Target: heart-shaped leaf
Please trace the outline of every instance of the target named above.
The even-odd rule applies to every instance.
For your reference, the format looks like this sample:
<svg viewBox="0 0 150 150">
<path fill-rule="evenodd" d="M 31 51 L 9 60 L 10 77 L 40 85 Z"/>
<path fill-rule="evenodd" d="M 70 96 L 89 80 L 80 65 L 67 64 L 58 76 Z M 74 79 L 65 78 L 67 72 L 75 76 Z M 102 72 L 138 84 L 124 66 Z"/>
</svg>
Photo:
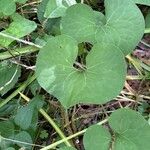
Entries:
<svg viewBox="0 0 150 150">
<path fill-rule="evenodd" d="M 113 134 L 114 134 L 112 138 L 110 138 L 110 133 L 104 128 L 97 125 L 91 126 L 87 131 L 84 136 L 84 143 L 86 150 L 92 150 L 92 149 L 96 150 L 99 149 L 106 150 L 110 149 L 107 147 L 111 147 L 112 150 L 140 150 L 144 148 L 144 150 L 149 150 L 150 146 L 150 141 L 149 143 L 150 135 L 150 127 L 147 121 L 138 113 L 132 110 L 128 109 L 120 109 L 114 112 L 113 112 L 109 119 L 109 124 L 112 130 Z M 113 141 L 110 140 L 113 139 Z"/>
<path fill-rule="evenodd" d="M 72 6 L 67 9 L 66 14 L 62 19 L 62 32 L 71 36 L 78 40 L 78 42 L 102 42 L 113 43 L 121 49 L 125 55 L 126 55 L 132 51 L 138 43 L 142 37 L 144 33 L 144 19 L 142 14 L 137 6 L 130 0 L 124 0 L 126 1 L 118 0 L 105 0 L 105 17 L 106 21 L 105 23 L 101 21 L 100 16 L 98 20 L 97 18 L 94 11 L 88 6 L 84 4 L 77 4 Z"/>
<path fill-rule="evenodd" d="M 94 46 L 86 58 L 86 69 L 83 69 L 82 65 L 79 66 L 84 70 L 78 69 L 72 66 L 75 62 L 78 52 L 77 42 L 69 36 L 61 35 L 50 39 L 40 52 L 37 59 L 36 70 L 37 79 L 39 83 L 45 90 L 59 99 L 63 105 L 63 106 L 67 108 L 76 104 L 81 103 L 92 103 L 99 104 L 107 102 L 118 95 L 122 89 L 124 84 L 126 72 L 126 66 L 122 52 L 116 47 L 110 44 L 102 43 L 94 45 Z"/>
<path fill-rule="evenodd" d="M 109 145 L 111 140 L 111 136 L 109 132 L 109 131 L 101 126 L 97 125 L 92 125 L 94 126 L 89 127 L 84 136 L 84 144 L 85 150 L 99 150 L 97 149 L 103 150 L 107 150 L 109 149 Z"/>
</svg>

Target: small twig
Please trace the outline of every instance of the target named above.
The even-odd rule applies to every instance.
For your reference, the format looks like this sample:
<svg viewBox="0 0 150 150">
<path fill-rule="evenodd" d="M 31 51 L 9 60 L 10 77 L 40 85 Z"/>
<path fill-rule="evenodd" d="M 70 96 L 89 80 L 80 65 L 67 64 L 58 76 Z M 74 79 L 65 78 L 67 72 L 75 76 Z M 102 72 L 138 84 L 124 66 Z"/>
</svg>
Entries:
<svg viewBox="0 0 150 150">
<path fill-rule="evenodd" d="M 28 70 L 30 69 L 31 70 L 35 70 L 36 66 L 28 66 L 16 60 L 9 60 L 13 63 L 16 64 L 25 68 Z"/>
<path fill-rule="evenodd" d="M 0 32 L 0 36 L 1 36 L 14 40 L 28 45 L 38 47 L 36 48 L 41 48 L 43 47 L 34 43 L 23 40 L 10 35 Z"/>
<path fill-rule="evenodd" d="M 150 45 L 145 42 L 142 40 L 140 42 L 149 48 L 150 48 Z"/>
</svg>

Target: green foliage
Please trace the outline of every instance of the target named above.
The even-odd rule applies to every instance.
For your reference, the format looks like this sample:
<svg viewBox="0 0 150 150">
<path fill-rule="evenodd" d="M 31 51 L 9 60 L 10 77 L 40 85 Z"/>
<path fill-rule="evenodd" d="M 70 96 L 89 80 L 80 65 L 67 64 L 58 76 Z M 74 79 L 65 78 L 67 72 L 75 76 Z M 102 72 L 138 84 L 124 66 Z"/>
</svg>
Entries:
<svg viewBox="0 0 150 150">
<path fill-rule="evenodd" d="M 24 131 L 23 131 L 15 135 L 14 141 L 15 140 L 27 143 L 32 144 L 32 139 L 30 135 L 28 135 L 30 134 Z M 17 142 L 17 144 L 18 146 L 23 147 L 27 149 L 31 149 L 31 145 L 26 144 Z"/>
<path fill-rule="evenodd" d="M 12 147 L 10 147 L 5 150 L 16 150 Z"/>
<path fill-rule="evenodd" d="M 100 150 L 107 150 L 109 149 L 109 145 L 111 140 L 111 136 L 108 130 L 102 127 L 103 126 L 96 125 L 92 125 L 94 126 L 89 127 L 84 136 L 84 145 L 86 150 L 89 150 L 98 149 L 98 147 L 102 149 Z"/>
<path fill-rule="evenodd" d="M 26 35 L 27 35 L 36 29 L 37 26 L 35 22 L 28 20 L 18 14 L 14 14 L 12 17 L 13 21 L 6 30 L 2 31 L 1 33 L 12 36 L 16 38 L 20 38 L 25 36 Z M 4 47 L 8 47 L 10 43 L 14 41 L 14 40 L 7 37 L 4 37 L 0 36 L 0 45 Z"/>
<path fill-rule="evenodd" d="M 101 16 L 98 12 L 96 14 L 89 6 L 82 4 L 80 4 L 74 5 L 68 8 L 66 14 L 62 19 L 62 33 L 67 34 L 74 37 L 79 42 L 93 42 L 91 43 L 100 42 L 111 43 L 115 45 L 121 49 L 125 55 L 126 55 L 132 51 L 138 43 L 141 38 L 142 38 L 144 30 L 144 20 L 143 16 L 140 11 L 135 4 L 131 3 L 131 1 L 129 0 L 124 1 L 120 0 L 116 1 L 117 0 L 105 0 L 105 16 L 106 22 L 102 21 Z"/>
<path fill-rule="evenodd" d="M 13 14 L 13 12 L 14 14 L 16 10 L 16 6 L 15 2 L 22 3 L 24 3 L 28 0 L 0 0 L 0 13 L 2 13 L 4 15 L 8 16 Z"/>
<path fill-rule="evenodd" d="M 0 117 L 8 116 L 13 114 L 17 108 L 18 106 L 16 98 L 15 100 L 7 104 L 0 108 Z"/>
<path fill-rule="evenodd" d="M 35 114 L 38 115 L 38 109 L 40 109 L 42 107 L 43 103 L 39 97 L 37 96 L 33 98 L 33 100 L 31 100 L 27 106 L 22 107 L 17 110 L 17 113 L 14 120 L 16 124 L 22 128 L 23 129 L 28 129 L 30 126 L 33 118 L 33 114 L 35 119 Z"/>
<path fill-rule="evenodd" d="M 71 147 L 64 147 L 62 148 L 58 149 L 60 150 L 77 150 L 75 148 Z"/>
<path fill-rule="evenodd" d="M 87 4 L 91 4 L 92 8 L 85 4 L 81 4 L 79 0 L 77 5 L 76 0 L 42 0 L 36 10 L 36 7 L 39 1 L 16 0 L 0 0 L 0 53 L 5 55 L 1 60 L 18 56 L 23 54 L 40 50 L 38 55 L 34 54 L 33 60 L 27 60 L 28 57 L 20 57 L 2 61 L 0 63 L 0 94 L 2 103 L 0 103 L 0 119 L 3 120 L 7 119 L 7 121 L 0 121 L 0 149 L 4 150 L 25 149 L 30 150 L 35 148 L 30 145 L 37 142 L 37 137 L 44 141 L 50 136 L 50 132 L 46 130 L 47 126 L 43 127 L 43 120 L 37 127 L 38 119 L 38 111 L 44 116 L 60 136 L 58 138 L 55 134 L 56 139 L 65 138 L 62 132 L 52 119 L 46 114 L 52 112 L 55 108 L 50 109 L 48 104 L 45 108 L 47 112 L 42 109 L 43 103 L 42 98 L 36 94 L 43 94 L 48 101 L 49 97 L 46 92 L 57 98 L 66 109 L 79 103 L 90 104 L 102 104 L 108 102 L 117 96 L 123 88 L 126 76 L 126 67 L 125 56 L 132 52 L 139 42 L 144 34 L 144 27 L 149 28 L 150 17 L 148 12 L 144 23 L 144 18 L 140 10 L 136 4 L 140 4 L 150 6 L 150 0 L 104 0 L 104 10 L 100 8 L 94 8 L 99 0 L 87 1 Z M 150 150 L 150 145 L 149 141 L 150 137 L 150 127 L 146 120 L 139 114 L 135 111 L 128 109 L 119 109 L 111 114 L 105 127 L 95 125 L 88 128 L 84 136 L 83 143 L 86 150 L 106 150 L 110 149 L 115 150 Z M 28 80 L 24 84 L 20 83 L 28 78 L 28 72 L 31 74 L 35 71 L 30 69 L 23 77 L 24 68 L 30 68 L 23 64 L 24 62 L 28 65 L 33 65 L 36 63 L 36 79 L 26 90 L 25 88 L 29 85 Z M 28 96 L 35 97 L 25 105 L 22 100 L 23 94 L 17 95 L 20 91 Z M 75 148 L 69 146 L 69 141 L 65 141 L 66 147 L 60 146 L 60 150 L 75 150 Z M 143 116 L 149 105 L 144 106 L 140 105 L 139 110 Z M 146 65 L 142 68 L 148 68 L 146 73 L 150 70 Z M 13 64 L 16 58 L 18 65 Z M 26 36 L 26 41 L 20 40 Z M 85 129 L 77 134 L 85 132 Z M 31 46 L 26 47 L 27 43 Z M 47 91 L 41 90 L 41 87 Z M 44 48 L 40 49 L 41 45 Z M 18 89 L 15 88 L 19 85 Z M 18 79 L 20 79 L 17 85 Z"/>
<path fill-rule="evenodd" d="M 28 1 L 26 0 L 13 0 L 16 2 L 24 4 L 24 3 Z"/>
<path fill-rule="evenodd" d="M 1 121 L 0 124 L 0 136 L 7 137 L 13 136 L 14 134 L 14 124 L 10 121 Z"/>
<path fill-rule="evenodd" d="M 37 73 L 37 79 L 40 85 L 47 91 L 55 96 L 60 100 L 64 107 L 68 108 L 69 107 L 79 103 L 94 103 L 99 104 L 104 103 L 117 96 L 123 87 L 125 79 L 126 69 L 125 61 L 121 52 L 119 49 L 110 44 L 103 43 L 94 45 L 91 51 L 88 55 L 86 59 L 86 68 L 84 68 L 84 65 L 80 64 L 82 67 L 76 69 L 73 65 L 76 59 L 78 52 L 77 42 L 69 37 L 64 35 L 51 38 L 40 52 L 38 56 L 37 62 L 36 67 L 37 65 L 36 75 Z M 112 87 L 115 86 L 115 89 Z"/>
<path fill-rule="evenodd" d="M 115 150 L 121 150 L 125 149 L 132 150 L 139 150 L 143 148 L 145 149 L 143 150 L 149 150 L 150 146 L 149 140 L 150 136 L 150 127 L 148 123 L 144 118 L 143 116 L 142 116 L 138 113 L 132 110 L 128 109 L 120 109 L 112 113 L 109 119 L 109 124 L 113 133 L 113 137 L 111 138 L 110 139 L 111 135 L 105 128 L 101 127 L 97 126 L 99 125 L 92 126 L 88 129 L 84 137 L 84 142 L 86 150 L 98 149 L 99 147 L 103 147 L 103 150 L 107 150 L 110 145 L 111 145 L 112 149 Z M 113 140 L 113 141 L 110 140 L 114 139 Z"/>
<path fill-rule="evenodd" d="M 0 63 L 0 94 L 3 95 L 7 93 L 10 89 L 14 87 L 14 86 L 18 80 L 18 77 L 19 79 L 21 73 L 21 69 L 20 66 L 13 64 L 8 61 L 4 61 Z"/>
<path fill-rule="evenodd" d="M 60 34 L 60 18 L 46 18 L 45 15 L 46 9 L 48 9 L 47 6 L 47 5 L 49 1 L 50 0 L 44 0 L 39 4 L 38 8 L 38 12 L 37 13 L 39 21 L 41 22 L 43 27 L 46 31 L 47 32 L 52 35 L 54 34 L 55 35 Z M 50 10 L 46 10 L 48 11 Z"/>
<path fill-rule="evenodd" d="M 2 14 L 8 16 L 12 14 L 16 11 L 16 6 L 14 1 L 12 0 L 0 0 L 0 13 L 4 13 Z"/>
<path fill-rule="evenodd" d="M 43 139 L 48 138 L 48 134 L 49 135 L 46 130 L 42 130 L 40 134 L 40 138 Z"/>
<path fill-rule="evenodd" d="M 63 5 L 63 0 L 49 0 L 46 6 L 46 9 L 44 15 L 45 18 L 53 18 L 62 17 L 64 15 L 67 8 L 67 7 Z"/>
</svg>

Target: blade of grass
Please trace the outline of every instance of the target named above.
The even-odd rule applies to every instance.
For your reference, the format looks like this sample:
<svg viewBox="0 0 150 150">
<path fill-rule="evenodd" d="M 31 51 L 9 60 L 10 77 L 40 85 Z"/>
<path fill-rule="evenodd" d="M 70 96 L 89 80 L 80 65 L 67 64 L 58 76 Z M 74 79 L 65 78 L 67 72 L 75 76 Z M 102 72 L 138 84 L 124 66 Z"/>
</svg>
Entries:
<svg viewBox="0 0 150 150">
<path fill-rule="evenodd" d="M 17 89 L 10 95 L 4 100 L 0 103 L 0 109 L 2 107 L 14 98 L 19 92 L 23 90 L 31 83 L 36 79 L 35 75 L 28 77 L 28 79 Z"/>
<path fill-rule="evenodd" d="M 0 53 L 0 60 L 3 60 L 18 56 L 25 54 L 26 54 L 38 51 L 39 49 L 39 48 L 32 46 L 25 46 L 27 47 L 17 48 L 13 50 L 10 50 L 10 53 L 9 51 L 3 52 Z"/>
</svg>

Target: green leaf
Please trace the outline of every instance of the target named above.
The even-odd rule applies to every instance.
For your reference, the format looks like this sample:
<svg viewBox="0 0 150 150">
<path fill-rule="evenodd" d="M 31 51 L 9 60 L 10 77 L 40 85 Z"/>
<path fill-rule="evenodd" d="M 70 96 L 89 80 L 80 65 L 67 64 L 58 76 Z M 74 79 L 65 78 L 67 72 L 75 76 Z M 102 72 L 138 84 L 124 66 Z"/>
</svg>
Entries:
<svg viewBox="0 0 150 150">
<path fill-rule="evenodd" d="M 84 42 L 82 41 L 89 42 L 94 42 L 95 40 L 95 32 L 97 28 L 96 24 L 98 20 L 97 21 L 97 17 L 98 15 L 94 13 L 94 11 L 88 6 L 84 4 L 77 4 L 72 6 L 67 9 L 66 14 L 63 18 L 62 16 L 62 33 L 67 34 L 75 38 L 79 42 Z"/>
<path fill-rule="evenodd" d="M 118 95 L 122 89 L 124 84 L 126 72 L 126 66 L 122 52 L 116 47 L 110 44 L 102 43 L 94 45 L 94 46 L 88 55 L 86 59 L 86 69 L 76 69 L 73 65 L 76 59 L 78 52 L 78 47 L 76 41 L 70 37 L 65 35 L 55 37 L 51 38 L 39 53 L 36 66 L 36 71 L 37 79 L 40 85 L 48 92 L 56 97 L 60 100 L 64 107 L 68 108 L 69 107 L 79 103 L 90 103 L 101 104 L 109 101 Z"/>
<path fill-rule="evenodd" d="M 38 8 L 38 12 L 37 13 L 39 21 L 41 22 L 43 27 L 46 31 L 47 33 L 48 31 L 48 34 L 52 35 L 56 35 L 60 34 L 60 18 L 50 18 L 48 19 L 44 17 L 44 14 L 46 10 L 47 5 L 49 0 L 44 0 L 39 4 Z"/>
<path fill-rule="evenodd" d="M 37 14 L 38 18 L 41 23 L 46 19 L 44 16 L 44 15 L 46 8 L 47 5 L 49 0 L 42 0 L 42 2 L 38 5 L 38 9 Z"/>
<path fill-rule="evenodd" d="M 90 127 L 87 131 L 84 136 L 84 142 L 86 150 L 96 149 L 100 148 L 104 150 L 108 150 L 111 145 L 111 147 L 112 150 L 140 150 L 144 148 L 144 150 L 149 150 L 150 146 L 150 141 L 149 143 L 150 135 L 150 127 L 148 123 L 144 118 L 144 117 L 135 111 L 128 109 L 120 109 L 112 113 L 108 121 L 109 121 L 109 124 L 113 133 L 114 134 L 112 138 L 110 138 L 110 133 L 105 129 L 101 127 L 98 131 L 98 128 L 100 127 L 96 126 Z M 114 139 L 113 140 L 113 141 L 110 140 Z"/>
<path fill-rule="evenodd" d="M 16 2 L 24 4 L 24 3 L 28 1 L 26 0 L 13 0 Z"/>
<path fill-rule="evenodd" d="M 145 5 L 150 6 L 150 0 L 133 0 L 135 3 Z"/>
<path fill-rule="evenodd" d="M 13 64 L 8 61 L 4 61 L 0 63 L 0 78 L 1 76 L 0 81 L 0 94 L 3 95 L 8 92 L 11 88 L 13 88 L 16 83 L 17 82 L 19 77 L 20 77 L 21 71 L 21 70 L 20 66 Z"/>
<path fill-rule="evenodd" d="M 6 141 L 1 135 L 0 138 L 0 149 L 3 150 L 7 150 L 7 147 L 8 149 L 11 145 L 11 142 L 10 141 Z"/>
<path fill-rule="evenodd" d="M 55 18 L 60 17 L 64 15 L 67 8 L 67 7 L 63 5 L 63 0 L 49 0 L 46 6 L 46 9 L 44 15 L 45 18 Z"/>
<path fill-rule="evenodd" d="M 84 133 L 84 138 L 83 140 L 84 146 L 86 150 L 99 150 L 97 149 L 103 150 L 107 150 L 109 149 L 109 145 L 111 140 L 111 135 L 108 130 L 102 127 L 103 126 L 96 125 L 92 125 L 94 126 L 89 127 L 85 134 Z"/>
<path fill-rule="evenodd" d="M 15 120 L 14 120 L 16 124 L 22 128 L 23 129 L 28 129 L 31 123 L 34 110 L 34 108 L 29 105 L 22 107 L 17 110 L 17 113 L 15 117 Z"/>
<path fill-rule="evenodd" d="M 40 138 L 43 139 L 48 138 L 48 134 L 49 135 L 47 131 L 46 130 L 42 130 L 40 134 Z"/>
<path fill-rule="evenodd" d="M 30 134 L 25 131 L 21 131 L 21 132 L 16 135 L 15 134 L 14 140 L 15 140 L 27 143 L 32 144 L 33 142 L 32 143 L 32 139 L 30 135 Z M 31 145 L 25 144 L 18 142 L 16 142 L 17 145 L 21 147 L 25 147 L 26 148 L 31 149 Z"/>
<path fill-rule="evenodd" d="M 35 97 L 30 101 L 28 105 L 23 107 L 19 108 L 15 117 L 15 123 L 23 129 L 28 129 L 30 127 L 33 117 L 34 113 L 36 113 L 38 110 L 39 109 L 42 107 L 43 103 L 39 97 L 37 96 Z M 35 111 L 36 109 L 36 112 Z"/>
<path fill-rule="evenodd" d="M 37 80 L 33 81 L 29 86 L 29 87 L 33 95 L 36 95 L 37 91 L 40 91 L 41 88 L 37 81 Z"/>
<path fill-rule="evenodd" d="M 5 150 L 16 150 L 12 147 L 10 147 Z"/>
<path fill-rule="evenodd" d="M 58 150 L 77 150 L 75 148 L 71 147 L 63 147 Z"/>
<path fill-rule="evenodd" d="M 138 7 L 130 0 L 123 1 L 121 0 L 105 0 L 105 14 L 106 24 L 105 22 L 101 20 L 100 13 L 99 15 L 99 19 L 97 19 L 99 14 L 95 14 L 95 11 L 94 11 L 88 6 L 84 4 L 77 4 L 72 6 L 67 9 L 66 14 L 62 19 L 62 33 L 64 33 L 73 37 L 78 40 L 79 43 L 84 41 L 85 42 L 89 42 L 93 43 L 98 42 L 112 43 L 114 44 L 122 50 L 125 55 L 126 55 L 132 51 L 138 43 L 142 37 L 143 36 L 145 27 L 144 26 L 144 19 L 142 14 Z"/>
<path fill-rule="evenodd" d="M 145 120 L 143 116 L 136 112 L 132 110 L 128 109 L 121 109 L 116 111 L 110 116 L 109 123 L 111 127 L 115 133 L 115 141 L 116 141 L 114 145 L 115 149 L 116 150 L 126 149 L 131 150 L 140 150 L 144 148 L 144 150 L 149 150 L 150 146 L 150 141 L 149 143 L 150 135 L 150 127 L 146 120 Z"/>
<path fill-rule="evenodd" d="M 14 124 L 10 121 L 0 121 L 0 136 L 2 136 L 6 138 L 7 138 L 14 135 Z"/>
<path fill-rule="evenodd" d="M 0 117 L 6 117 L 6 116 L 14 114 L 14 113 L 17 109 L 18 107 L 18 103 L 16 99 L 13 100 L 6 104 L 2 107 L 0 109 Z"/>
<path fill-rule="evenodd" d="M 35 22 L 28 20 L 17 14 L 16 13 L 13 17 L 13 21 L 14 20 L 7 29 L 1 32 L 2 33 L 12 36 L 16 38 L 19 38 L 24 37 L 24 36 L 29 34 L 36 29 L 37 26 Z M 9 44 L 15 40 L 5 37 L 4 37 L 0 35 L 0 45 L 4 47 L 8 47 Z"/>
<path fill-rule="evenodd" d="M 4 13 L 2 14 L 8 16 L 13 14 L 16 10 L 16 6 L 14 1 L 12 0 L 0 0 L 0 13 Z"/>
</svg>

